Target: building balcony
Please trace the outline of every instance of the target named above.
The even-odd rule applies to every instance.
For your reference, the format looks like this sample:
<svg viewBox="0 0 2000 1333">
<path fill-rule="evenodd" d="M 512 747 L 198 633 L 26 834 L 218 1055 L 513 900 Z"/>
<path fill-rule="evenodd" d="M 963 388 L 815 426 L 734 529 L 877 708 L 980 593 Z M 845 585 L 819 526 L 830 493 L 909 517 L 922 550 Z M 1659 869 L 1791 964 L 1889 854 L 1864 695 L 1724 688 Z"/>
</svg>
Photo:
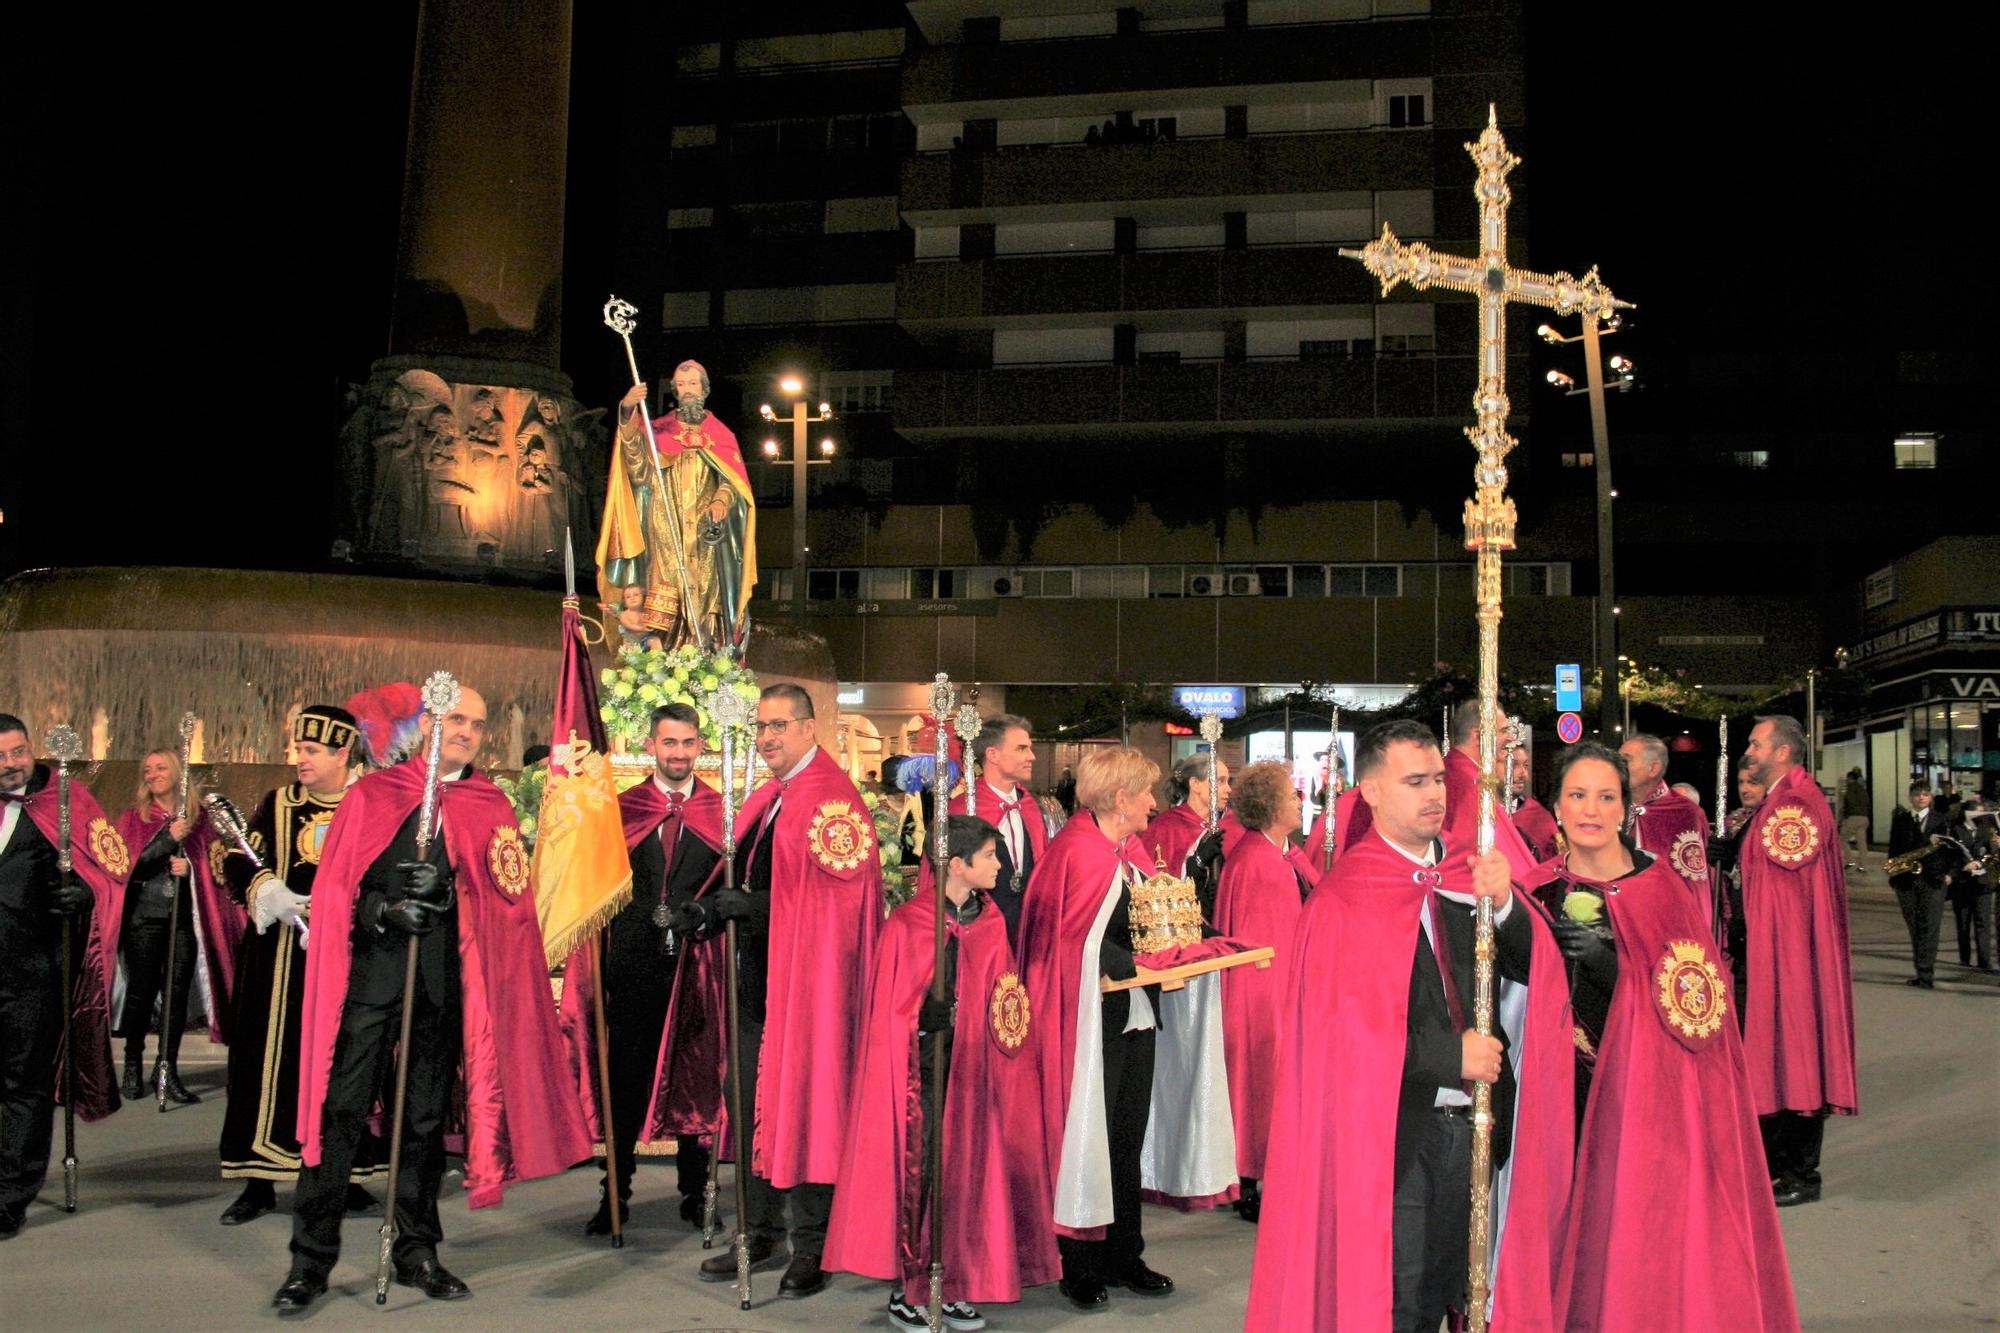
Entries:
<svg viewBox="0 0 2000 1333">
<path fill-rule="evenodd" d="M 1205 422 L 1238 429 L 1250 426 L 1380 419 L 1459 421 L 1468 415 L 1469 388 L 1476 380 L 1475 358 L 1467 356 L 1382 356 L 1371 359 L 1124 366 L 1097 364 L 974 370 L 898 371 L 891 391 L 896 429 L 906 437 L 1017 438 L 1024 428 L 1044 436 L 1052 431 L 1151 426 L 1193 427 Z M 1525 358 L 1509 358 L 1510 393 L 1518 404 L 1529 401 Z"/>
<path fill-rule="evenodd" d="M 1433 72 L 1433 43 L 1430 23 L 1388 20 L 1289 26 L 1098 36 L 1022 43 L 935 46 L 918 54 L 904 65 L 903 96 L 905 107 L 918 108 L 969 105 L 976 114 L 994 114 L 991 108 L 1028 99 L 1118 94 L 1165 89 L 1259 89 L 1275 84 L 1392 77 L 1420 77 Z"/>
<path fill-rule="evenodd" d="M 1237 250 L 1167 250 L 1129 254 L 1066 254 L 952 262 L 920 262 L 903 265 L 898 272 L 897 313 L 904 323 L 941 322 L 967 324 L 1053 314 L 1204 310 L 1219 311 L 1376 304 L 1379 286 L 1360 264 L 1339 258 L 1338 246 L 1303 245 Z"/>
<path fill-rule="evenodd" d="M 1043 209 L 1053 216 L 1078 205 L 1218 198 L 1238 210 L 1291 203 L 1303 194 L 1433 188 L 1437 181 L 1432 130 L 1334 131 L 1105 146 L 1071 144 L 925 153 L 906 160 L 901 171 L 901 206 L 905 220 L 914 225 L 948 225 L 987 221 L 1003 209 Z"/>
</svg>

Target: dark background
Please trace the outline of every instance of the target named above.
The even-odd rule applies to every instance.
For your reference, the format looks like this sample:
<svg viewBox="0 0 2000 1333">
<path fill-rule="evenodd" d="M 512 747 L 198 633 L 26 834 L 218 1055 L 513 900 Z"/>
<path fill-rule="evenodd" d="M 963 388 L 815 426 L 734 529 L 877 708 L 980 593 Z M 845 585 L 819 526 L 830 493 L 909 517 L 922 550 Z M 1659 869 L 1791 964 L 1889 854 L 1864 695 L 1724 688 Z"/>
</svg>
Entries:
<svg viewBox="0 0 2000 1333">
<path fill-rule="evenodd" d="M 0 577 L 34 566 L 125 563 L 315 568 L 328 551 L 342 393 L 386 347 L 416 6 L 402 0 L 201 31 L 156 12 L 132 19 L 74 7 L 41 17 L 41 42 L 12 48 L 6 198 L 4 391 L 9 425 L 0 456 Z M 1513 132 L 1536 267 L 1601 270 L 1641 307 L 1616 348 L 1639 360 L 1644 390 L 1616 403 L 1618 449 L 1660 464 L 1661 484 L 1693 489 L 1733 484 L 1726 474 L 1674 462 L 1675 441 L 1727 418 L 1749 436 L 1802 439 L 1856 417 L 1894 421 L 1900 381 L 1924 365 L 1982 404 L 1993 346 L 1995 244 L 1974 197 L 1992 173 L 1974 33 L 1921 7 L 1842 21 L 1785 6 L 1747 19 L 1739 6 L 1533 4 L 1528 15 L 1528 126 Z M 578 4 L 572 82 L 564 365 L 583 401 L 610 403 L 622 386 L 622 354 L 597 328 L 602 292 L 615 288 L 618 119 L 670 65 L 671 7 Z M 1938 506 L 1935 528 L 1888 537 L 1908 549 L 1940 530 L 1995 530 L 2000 510 L 1984 488 Z M 1811 494 L 1779 486 L 1759 522 L 1813 524 Z M 1586 414 L 1537 403 L 1531 430 L 1583 442 Z M 1948 448 L 1986 450 L 1991 412 L 1981 405 Z M 1727 571 L 1733 534 L 1716 530 L 1716 569 L 1683 571 L 1699 580 Z"/>
</svg>

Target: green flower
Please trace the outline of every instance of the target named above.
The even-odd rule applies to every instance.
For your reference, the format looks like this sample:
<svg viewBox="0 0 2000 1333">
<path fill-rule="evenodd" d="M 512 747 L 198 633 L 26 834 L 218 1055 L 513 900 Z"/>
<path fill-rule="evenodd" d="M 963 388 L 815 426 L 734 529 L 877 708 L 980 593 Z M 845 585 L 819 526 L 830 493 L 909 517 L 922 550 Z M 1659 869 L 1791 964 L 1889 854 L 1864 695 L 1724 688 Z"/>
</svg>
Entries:
<svg viewBox="0 0 2000 1333">
<path fill-rule="evenodd" d="M 662 690 L 656 685 L 649 682 L 640 686 L 636 694 L 641 700 L 650 704 L 658 704 L 663 698 Z"/>
<path fill-rule="evenodd" d="M 600 681 L 601 685 L 608 688 L 613 684 L 616 678 L 616 671 L 611 668 L 605 668 L 600 673 Z"/>
<path fill-rule="evenodd" d="M 678 682 L 687 682 L 691 676 L 691 669 L 685 665 L 676 665 L 672 672 L 673 678 Z"/>
<path fill-rule="evenodd" d="M 1563 903 L 1563 914 L 1570 919 L 1586 925 L 1602 919 L 1604 911 L 1604 900 L 1595 893 L 1583 890 L 1574 890 L 1566 894 Z"/>
<path fill-rule="evenodd" d="M 630 698 L 634 693 L 633 685 L 628 681 L 620 680 L 611 687 L 612 698 L 621 700 Z"/>
<path fill-rule="evenodd" d="M 712 674 L 704 674 L 700 680 L 701 689 L 706 693 L 714 691 L 720 684 L 718 677 Z"/>
</svg>

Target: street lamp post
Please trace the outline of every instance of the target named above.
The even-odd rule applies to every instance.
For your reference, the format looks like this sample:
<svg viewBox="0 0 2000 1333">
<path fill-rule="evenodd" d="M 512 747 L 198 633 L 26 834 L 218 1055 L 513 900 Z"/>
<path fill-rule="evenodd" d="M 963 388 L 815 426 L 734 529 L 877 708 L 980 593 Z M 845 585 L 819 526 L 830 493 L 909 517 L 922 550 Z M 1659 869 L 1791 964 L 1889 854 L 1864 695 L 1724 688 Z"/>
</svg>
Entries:
<svg viewBox="0 0 2000 1333">
<path fill-rule="evenodd" d="M 1618 495 L 1613 484 L 1605 397 L 1608 389 L 1626 390 L 1634 383 L 1633 365 L 1627 357 L 1613 357 L 1611 368 L 1618 378 L 1607 386 L 1601 349 L 1601 334 L 1616 332 L 1621 319 L 1615 312 L 1605 320 L 1584 314 L 1580 336 L 1562 337 L 1547 323 L 1537 329 L 1538 335 L 1555 346 L 1582 341 L 1585 351 L 1586 387 L 1576 389 L 1573 379 L 1561 370 L 1550 370 L 1547 380 L 1570 396 L 1586 395 L 1590 408 L 1597 506 L 1598 582 L 1597 609 L 1599 674 L 1604 686 L 1600 691 L 1600 734 L 1611 737 L 1619 711 L 1608 684 L 1614 679 L 1618 652 L 1618 610 L 1615 601 L 1613 504 Z"/>
<path fill-rule="evenodd" d="M 789 461 L 792 469 L 792 524 L 793 618 L 796 626 L 804 628 L 809 547 L 807 543 L 807 466 L 831 462 L 835 444 L 830 435 L 820 441 L 820 458 L 811 457 L 808 447 L 808 429 L 813 424 L 832 420 L 833 413 L 829 402 L 819 402 L 816 414 L 809 414 L 804 397 L 804 379 L 797 373 L 784 374 L 777 386 L 791 402 L 789 415 L 777 416 L 769 404 L 760 405 L 760 417 L 773 426 L 789 424 L 793 427 L 792 455 Z M 766 462 L 781 463 L 779 443 L 774 435 L 765 439 L 763 449 Z"/>
</svg>

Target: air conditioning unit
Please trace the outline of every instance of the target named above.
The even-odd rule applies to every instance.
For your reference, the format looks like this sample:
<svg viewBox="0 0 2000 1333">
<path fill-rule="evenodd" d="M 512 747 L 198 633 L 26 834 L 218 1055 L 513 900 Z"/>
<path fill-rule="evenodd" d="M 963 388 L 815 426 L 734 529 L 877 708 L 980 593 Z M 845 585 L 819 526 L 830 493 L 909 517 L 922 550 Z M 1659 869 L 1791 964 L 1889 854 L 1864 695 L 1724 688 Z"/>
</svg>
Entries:
<svg viewBox="0 0 2000 1333">
<path fill-rule="evenodd" d="M 1022 581 L 1017 573 L 1000 575 L 992 580 L 992 592 L 995 597 L 1019 597 L 1024 595 Z"/>
<path fill-rule="evenodd" d="M 1261 595 L 1261 582 L 1255 574 L 1232 573 L 1226 576 L 1226 594 L 1233 597 Z"/>
<path fill-rule="evenodd" d="M 1193 597 L 1218 597 L 1224 595 L 1225 581 L 1221 571 L 1213 568 L 1189 571 L 1186 585 L 1187 595 Z"/>
</svg>

